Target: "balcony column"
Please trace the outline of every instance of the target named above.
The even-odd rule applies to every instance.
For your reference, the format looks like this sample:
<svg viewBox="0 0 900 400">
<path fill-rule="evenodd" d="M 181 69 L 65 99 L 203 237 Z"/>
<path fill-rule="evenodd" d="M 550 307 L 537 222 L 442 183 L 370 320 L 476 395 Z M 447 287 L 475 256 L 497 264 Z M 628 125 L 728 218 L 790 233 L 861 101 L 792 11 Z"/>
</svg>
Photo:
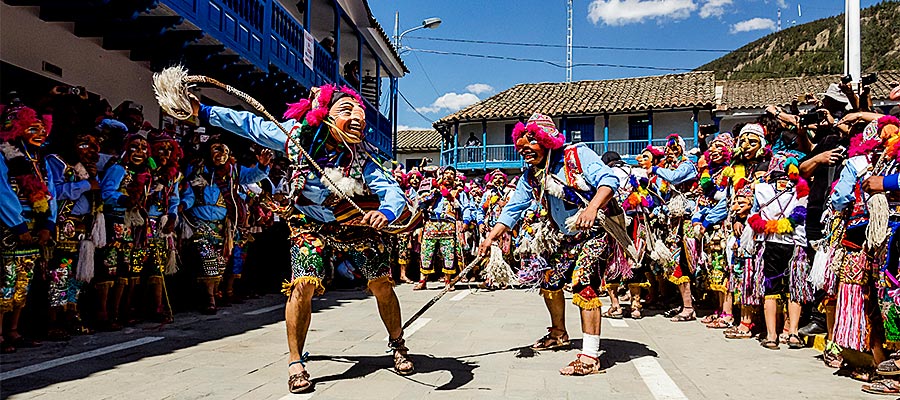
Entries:
<svg viewBox="0 0 900 400">
<path fill-rule="evenodd" d="M 482 120 L 482 161 L 484 166 L 483 169 L 487 170 L 487 141 L 486 143 L 487 137 L 487 125 L 486 120 Z"/>
<path fill-rule="evenodd" d="M 609 115 L 605 113 L 603 116 L 604 118 L 604 126 L 603 130 L 604 138 L 604 152 L 608 152 L 609 150 Z"/>
<path fill-rule="evenodd" d="M 698 146 L 699 118 L 699 116 L 698 109 L 694 108 L 693 111 L 692 115 L 693 123 L 693 140 L 694 146 Z"/>
<path fill-rule="evenodd" d="M 334 9 L 334 20 L 333 24 L 334 28 L 335 50 L 335 70 L 332 79 L 333 83 L 339 83 L 342 75 L 341 72 L 341 28 L 340 30 L 342 16 L 341 15 L 341 9 L 336 0 L 332 2 Z"/>
<path fill-rule="evenodd" d="M 647 113 L 648 117 L 648 145 L 652 145 L 653 137 L 653 113 L 651 108 Z"/>
<path fill-rule="evenodd" d="M 306 30 L 306 31 L 311 32 L 311 20 L 312 4 L 312 0 L 307 0 L 306 3 L 306 9 L 304 13 L 304 19 L 303 23 Z"/>
<path fill-rule="evenodd" d="M 380 59 L 376 58 L 376 70 L 375 74 L 376 80 L 376 96 L 375 107 L 380 109 L 381 103 L 381 79 L 380 75 L 381 71 L 381 63 Z"/>
<path fill-rule="evenodd" d="M 439 166 L 443 166 L 445 163 L 444 145 L 445 139 L 444 133 L 439 130 L 438 131 L 439 135 L 441 136 L 441 140 L 439 141 L 440 149 L 438 164 Z"/>
<path fill-rule="evenodd" d="M 571 142 L 572 138 L 570 136 L 568 132 L 568 121 L 566 116 L 563 116 L 560 123 L 563 134 L 566 139 L 567 142 Z"/>
<path fill-rule="evenodd" d="M 456 169 L 458 165 L 458 155 L 459 143 L 458 139 L 459 135 L 459 123 L 458 121 L 454 123 L 454 127 L 453 150 L 453 165 Z"/>
<path fill-rule="evenodd" d="M 358 85 L 355 89 L 361 95 L 362 76 L 363 64 L 363 50 L 365 45 L 365 41 L 358 29 L 356 29 L 358 50 L 356 55 L 358 55 L 357 60 L 359 67 L 357 71 L 357 79 Z"/>
</svg>

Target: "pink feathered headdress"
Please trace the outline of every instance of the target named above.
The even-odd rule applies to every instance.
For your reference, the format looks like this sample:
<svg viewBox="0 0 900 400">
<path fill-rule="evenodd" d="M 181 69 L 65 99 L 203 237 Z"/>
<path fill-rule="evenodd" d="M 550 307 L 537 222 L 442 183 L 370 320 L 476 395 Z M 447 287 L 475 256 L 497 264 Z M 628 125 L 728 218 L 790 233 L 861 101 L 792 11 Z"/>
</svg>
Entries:
<svg viewBox="0 0 900 400">
<path fill-rule="evenodd" d="M 662 158 L 666 155 L 665 154 L 664 150 L 652 145 L 648 145 L 644 150 L 650 152 L 653 157 L 656 158 Z"/>
<path fill-rule="evenodd" d="M 31 124 L 42 123 L 48 134 L 51 130 L 52 122 L 52 116 L 48 114 L 38 117 L 37 112 L 33 109 L 23 106 L 16 106 L 18 107 L 5 108 L 1 111 L 3 115 L 2 127 L 0 125 L 0 141 L 7 142 L 22 137 Z"/>
<path fill-rule="evenodd" d="M 288 104 L 288 108 L 284 114 L 284 119 L 291 119 L 300 120 L 305 118 L 309 126 L 318 126 L 327 118 L 330 107 L 333 101 L 345 96 L 349 96 L 354 98 L 359 103 L 361 107 L 365 108 L 364 103 L 358 93 L 349 87 L 343 86 L 339 88 L 335 85 L 331 84 L 327 84 L 311 90 L 311 99 L 302 99 L 296 103 Z M 334 97 L 337 92 L 338 96 Z"/>
<path fill-rule="evenodd" d="M 491 172 L 487 174 L 486 174 L 484 178 L 485 182 L 489 182 L 492 181 L 495 175 L 499 175 L 503 177 L 505 182 L 508 178 L 506 174 L 500 170 L 496 169 Z"/>
<path fill-rule="evenodd" d="M 526 124 L 520 122 L 516 124 L 512 132 L 512 138 L 514 143 L 527 132 L 532 134 L 535 138 L 540 146 L 552 150 L 560 149 L 565 143 L 565 138 L 558 130 L 550 117 L 535 112 L 529 119 Z"/>
</svg>

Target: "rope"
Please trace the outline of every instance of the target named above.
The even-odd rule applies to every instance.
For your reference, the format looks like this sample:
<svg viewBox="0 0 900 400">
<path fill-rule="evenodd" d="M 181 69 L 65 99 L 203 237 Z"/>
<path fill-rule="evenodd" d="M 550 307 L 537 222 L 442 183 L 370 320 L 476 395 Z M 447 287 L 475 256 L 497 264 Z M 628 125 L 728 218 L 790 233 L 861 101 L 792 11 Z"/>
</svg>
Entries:
<svg viewBox="0 0 900 400">
<path fill-rule="evenodd" d="M 245 102 L 259 112 L 278 127 L 299 151 L 300 155 L 307 160 L 309 164 L 318 173 L 320 177 L 330 188 L 340 198 L 347 201 L 354 209 L 362 215 L 366 215 L 366 211 L 363 209 L 345 193 L 326 175 L 324 170 L 311 156 L 302 146 L 281 124 L 274 116 L 270 114 L 260 102 L 247 94 L 231 86 L 209 77 L 200 75 L 189 75 L 183 78 L 183 84 L 208 84 L 219 88 Z M 393 231 L 407 229 L 408 225 L 398 225 L 388 224 L 384 229 Z M 416 219 L 411 217 L 410 222 Z"/>
</svg>

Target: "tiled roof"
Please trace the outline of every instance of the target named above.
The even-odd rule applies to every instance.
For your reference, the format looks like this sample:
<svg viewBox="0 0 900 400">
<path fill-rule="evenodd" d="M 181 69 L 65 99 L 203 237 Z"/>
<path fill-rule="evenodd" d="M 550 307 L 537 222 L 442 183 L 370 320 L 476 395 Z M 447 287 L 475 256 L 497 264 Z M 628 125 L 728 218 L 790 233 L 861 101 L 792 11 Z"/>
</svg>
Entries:
<svg viewBox="0 0 900 400">
<path fill-rule="evenodd" d="M 691 107 L 711 107 L 715 105 L 715 82 L 714 71 L 701 71 L 678 74 L 632 78 L 555 83 L 520 84 L 438 120 L 437 124 L 451 123 L 455 121 L 512 119 L 522 117 L 526 118 L 536 111 L 551 116 L 615 113 L 652 109 L 665 109 Z"/>
<path fill-rule="evenodd" d="M 830 83 L 836 83 L 840 81 L 841 75 L 816 76 L 743 80 L 718 81 L 717 86 L 722 86 L 722 96 L 717 106 L 717 110 L 762 108 L 770 104 L 785 106 L 790 104 L 798 95 L 808 93 L 818 94 L 824 92 Z M 900 71 L 884 71 L 878 73 L 878 80 L 872 87 L 872 96 L 874 100 L 883 100 L 887 99 L 892 84 L 900 82 Z"/>
<path fill-rule="evenodd" d="M 402 153 L 406 152 L 429 151 L 440 151 L 441 136 L 436 130 L 430 129 L 415 129 L 413 130 L 399 130 L 397 133 L 397 151 Z"/>
</svg>

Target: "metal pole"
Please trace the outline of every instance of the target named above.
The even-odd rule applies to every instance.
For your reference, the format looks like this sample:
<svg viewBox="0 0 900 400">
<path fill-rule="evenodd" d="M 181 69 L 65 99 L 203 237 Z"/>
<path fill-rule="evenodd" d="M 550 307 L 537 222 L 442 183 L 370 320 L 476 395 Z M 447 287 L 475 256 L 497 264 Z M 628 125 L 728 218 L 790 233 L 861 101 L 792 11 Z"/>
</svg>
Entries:
<svg viewBox="0 0 900 400">
<path fill-rule="evenodd" d="M 845 26 L 847 34 L 846 49 L 845 58 L 846 72 L 852 76 L 853 82 L 858 83 L 860 78 L 861 70 L 860 27 L 860 0 L 846 0 Z"/>
</svg>

